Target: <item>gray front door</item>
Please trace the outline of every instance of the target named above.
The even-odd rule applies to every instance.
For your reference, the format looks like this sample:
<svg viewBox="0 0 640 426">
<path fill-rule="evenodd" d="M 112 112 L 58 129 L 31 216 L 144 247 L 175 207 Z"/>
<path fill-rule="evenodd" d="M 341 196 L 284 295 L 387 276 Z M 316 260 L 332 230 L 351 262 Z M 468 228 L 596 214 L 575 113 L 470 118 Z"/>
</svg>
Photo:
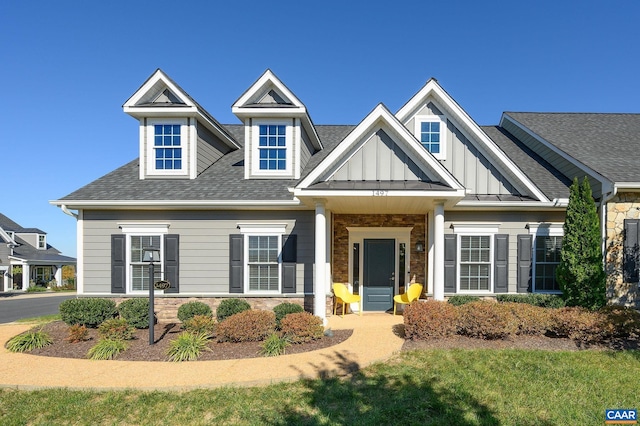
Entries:
<svg viewBox="0 0 640 426">
<path fill-rule="evenodd" d="M 395 239 L 364 239 L 364 246 L 363 296 L 363 310 L 368 311 L 385 311 L 393 307 L 393 297 L 395 286 Z"/>
</svg>

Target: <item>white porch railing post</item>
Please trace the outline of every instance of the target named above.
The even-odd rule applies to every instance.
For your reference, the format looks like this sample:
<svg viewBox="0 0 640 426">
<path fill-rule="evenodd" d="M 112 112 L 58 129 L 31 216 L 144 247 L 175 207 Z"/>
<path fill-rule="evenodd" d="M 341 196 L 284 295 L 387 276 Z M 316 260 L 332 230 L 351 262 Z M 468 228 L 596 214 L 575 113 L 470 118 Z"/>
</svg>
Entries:
<svg viewBox="0 0 640 426">
<path fill-rule="evenodd" d="M 326 314 L 326 252 L 327 248 L 326 239 L 326 222 L 325 205 L 324 200 L 315 200 L 315 265 L 314 300 L 314 315 L 321 317 L 326 326 L 327 321 Z"/>
</svg>

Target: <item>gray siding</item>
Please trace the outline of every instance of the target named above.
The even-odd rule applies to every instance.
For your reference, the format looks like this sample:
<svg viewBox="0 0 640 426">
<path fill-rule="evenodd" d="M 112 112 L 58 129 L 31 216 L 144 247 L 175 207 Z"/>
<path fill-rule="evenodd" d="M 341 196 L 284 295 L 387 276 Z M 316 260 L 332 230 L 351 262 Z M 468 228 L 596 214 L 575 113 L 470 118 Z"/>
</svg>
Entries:
<svg viewBox="0 0 640 426">
<path fill-rule="evenodd" d="M 311 293 L 313 282 L 314 244 L 314 212 L 220 212 L 216 211 L 162 212 L 136 212 L 84 211 L 84 285 L 85 293 L 110 293 L 110 235 L 122 233 L 118 226 L 119 223 L 169 223 L 169 233 L 180 235 L 180 294 L 225 295 L 229 293 L 229 234 L 238 234 L 237 223 L 248 222 L 274 222 L 287 224 L 286 232 L 298 234 L 298 250 L 296 278 L 298 294 Z"/>
<path fill-rule="evenodd" d="M 565 218 L 565 212 L 445 212 L 445 234 L 453 234 L 452 223 L 467 223 L 471 225 L 479 223 L 500 223 L 498 233 L 509 235 L 508 278 L 508 293 L 515 293 L 517 290 L 517 235 L 522 234 L 529 234 L 529 229 L 525 227 L 529 223 L 550 222 L 563 223 Z"/>
<path fill-rule="evenodd" d="M 438 181 L 435 177 L 426 175 L 392 139 L 389 135 L 382 130 L 378 130 L 361 148 L 350 157 L 348 161 L 337 170 L 330 180 L 341 181 L 419 181 Z"/>
<path fill-rule="evenodd" d="M 304 170 L 309 160 L 315 151 L 312 145 L 308 135 L 303 126 L 300 126 L 301 132 L 301 139 L 300 162 L 300 171 Z"/>
<path fill-rule="evenodd" d="M 10 253 L 10 249 L 8 248 L 6 243 L 0 243 L 0 266 L 8 266 L 9 262 L 8 257 Z M 0 276 L 0 283 L 2 278 Z M 1 238 L 0 241 L 2 241 Z"/>
<path fill-rule="evenodd" d="M 534 137 L 510 121 L 508 120 L 503 120 L 502 127 L 535 152 L 543 158 L 550 164 L 567 177 L 572 180 L 577 176 L 581 181 L 587 173 L 573 163 L 567 160 L 558 154 Z M 599 199 L 602 195 L 602 187 L 601 182 L 589 176 L 589 181 L 591 186 L 594 198 Z"/>
<path fill-rule="evenodd" d="M 224 143 L 205 127 L 199 123 L 197 125 L 197 173 L 199 174 L 225 154 L 229 152 L 229 148 Z"/>
</svg>

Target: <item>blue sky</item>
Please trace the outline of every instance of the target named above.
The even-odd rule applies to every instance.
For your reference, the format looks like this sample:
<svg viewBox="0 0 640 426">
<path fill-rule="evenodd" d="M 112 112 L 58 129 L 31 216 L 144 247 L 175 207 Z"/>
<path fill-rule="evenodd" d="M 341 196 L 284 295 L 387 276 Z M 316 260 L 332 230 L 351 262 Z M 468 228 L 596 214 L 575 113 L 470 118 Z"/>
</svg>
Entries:
<svg viewBox="0 0 640 426">
<path fill-rule="evenodd" d="M 479 125 L 497 124 L 503 111 L 640 112 L 640 24 L 640 2 L 634 1 L 456 1 L 436 2 L 414 1 L 270 1 L 214 2 L 125 1 L 91 2 L 63 1 L 6 1 L 0 7 L 0 91 L 2 95 L 0 144 L 4 161 L 1 212 L 26 227 L 38 227 L 48 233 L 48 242 L 67 255 L 75 256 L 75 220 L 49 204 L 138 156 L 138 122 L 122 112 L 121 106 L 156 68 L 161 68 L 222 123 L 238 123 L 230 106 L 268 67 L 305 103 L 315 124 L 356 124 L 381 101 L 395 112 L 433 76 Z"/>
</svg>

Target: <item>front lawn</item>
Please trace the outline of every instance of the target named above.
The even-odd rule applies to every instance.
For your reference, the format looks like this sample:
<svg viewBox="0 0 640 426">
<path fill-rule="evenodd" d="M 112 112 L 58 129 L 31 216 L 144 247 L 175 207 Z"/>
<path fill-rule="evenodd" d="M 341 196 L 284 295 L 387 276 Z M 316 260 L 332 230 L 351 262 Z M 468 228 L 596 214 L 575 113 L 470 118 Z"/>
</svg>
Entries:
<svg viewBox="0 0 640 426">
<path fill-rule="evenodd" d="M 512 425 L 603 425 L 606 408 L 640 408 L 638 381 L 640 374 L 640 351 L 594 351 L 560 352 L 511 350 L 425 350 L 405 352 L 394 360 L 369 367 L 347 380 L 332 379 L 303 381 L 251 388 L 226 388 L 185 392 L 145 392 L 133 391 L 99 392 L 59 390 L 24 391 L 0 390 L 0 425 L 92 424 L 184 424 L 351 425 L 355 424 L 442 425 L 474 425 L 479 424 Z"/>
</svg>

